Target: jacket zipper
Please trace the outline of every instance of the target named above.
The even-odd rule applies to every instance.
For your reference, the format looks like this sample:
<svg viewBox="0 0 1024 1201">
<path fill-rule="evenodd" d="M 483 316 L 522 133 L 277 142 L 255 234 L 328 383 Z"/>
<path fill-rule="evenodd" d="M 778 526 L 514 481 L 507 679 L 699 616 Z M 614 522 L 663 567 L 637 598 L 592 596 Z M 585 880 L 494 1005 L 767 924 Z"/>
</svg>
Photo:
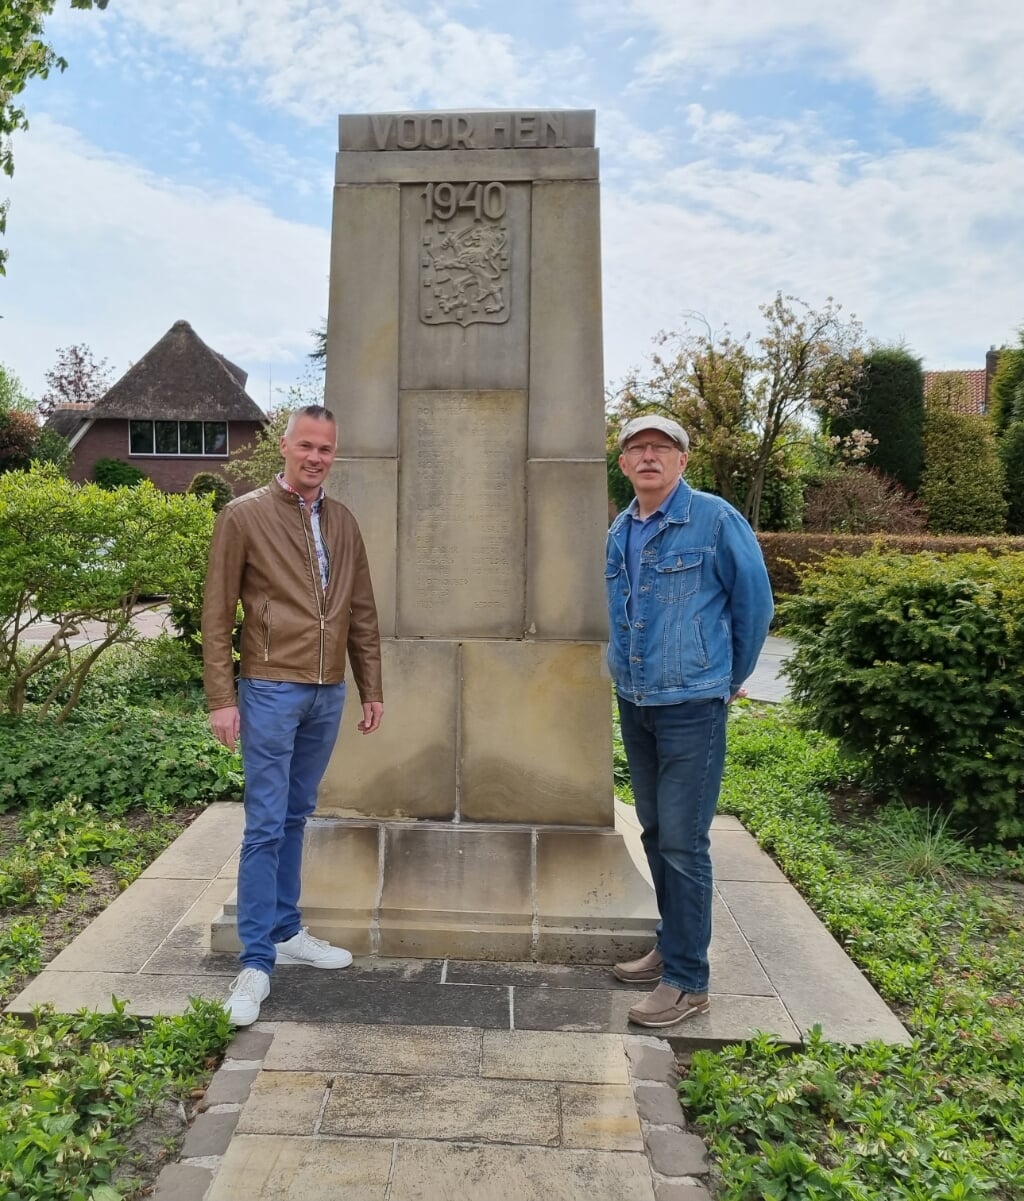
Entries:
<svg viewBox="0 0 1024 1201">
<path fill-rule="evenodd" d="M 317 598 L 319 621 L 319 649 L 318 684 L 323 684 L 323 669 L 325 645 L 325 597 L 323 593 L 323 587 L 319 577 L 319 567 L 314 563 L 315 549 L 312 545 L 313 536 L 312 532 L 311 517 L 308 528 L 300 506 L 299 513 L 302 522 L 312 580 L 315 594 Z"/>
<path fill-rule="evenodd" d="M 271 605 L 268 599 L 264 604 L 262 611 L 264 638 L 264 662 L 269 661 L 270 638 L 271 628 Z"/>
</svg>

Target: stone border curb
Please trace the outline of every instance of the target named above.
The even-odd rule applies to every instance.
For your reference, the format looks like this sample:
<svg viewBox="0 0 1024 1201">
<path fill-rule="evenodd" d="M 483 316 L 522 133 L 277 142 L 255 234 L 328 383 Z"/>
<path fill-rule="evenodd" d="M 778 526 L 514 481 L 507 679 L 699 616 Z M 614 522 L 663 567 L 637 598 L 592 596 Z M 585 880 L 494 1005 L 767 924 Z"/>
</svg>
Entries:
<svg viewBox="0 0 1024 1201">
<path fill-rule="evenodd" d="M 622 1036 L 629 1063 L 631 1083 L 655 1190 L 656 1201 L 711 1201 L 706 1186 L 710 1169 L 705 1143 L 699 1136 L 687 1130 L 687 1121 L 675 1090 L 679 1081 L 678 1062 L 670 1046 L 653 1036 Z"/>
<path fill-rule="evenodd" d="M 212 1078 L 203 1099 L 198 1103 L 193 1121 L 186 1134 L 179 1160 L 164 1167 L 157 1178 L 151 1201 L 204 1201 L 218 1171 L 234 1132 L 243 1106 L 274 1037 L 274 1028 L 269 1024 L 258 1024 L 239 1031 L 226 1050 L 224 1059 Z"/>
</svg>

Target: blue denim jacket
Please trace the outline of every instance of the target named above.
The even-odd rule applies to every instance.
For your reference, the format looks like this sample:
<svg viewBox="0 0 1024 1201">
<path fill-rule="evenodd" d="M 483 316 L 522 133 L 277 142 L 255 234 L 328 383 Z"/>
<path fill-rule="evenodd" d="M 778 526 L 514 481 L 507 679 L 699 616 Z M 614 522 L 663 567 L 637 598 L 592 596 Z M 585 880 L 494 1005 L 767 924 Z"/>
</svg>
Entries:
<svg viewBox="0 0 1024 1201">
<path fill-rule="evenodd" d="M 682 480 L 664 515 L 643 546 L 632 628 L 627 615 L 630 587 L 626 563 L 627 534 L 636 501 L 614 521 L 607 538 L 606 582 L 610 624 L 609 665 L 618 694 L 637 705 L 660 705 L 734 695 L 754 668 L 773 615 L 771 588 L 759 545 L 747 521 L 729 504 L 717 496 L 693 490 Z"/>
</svg>

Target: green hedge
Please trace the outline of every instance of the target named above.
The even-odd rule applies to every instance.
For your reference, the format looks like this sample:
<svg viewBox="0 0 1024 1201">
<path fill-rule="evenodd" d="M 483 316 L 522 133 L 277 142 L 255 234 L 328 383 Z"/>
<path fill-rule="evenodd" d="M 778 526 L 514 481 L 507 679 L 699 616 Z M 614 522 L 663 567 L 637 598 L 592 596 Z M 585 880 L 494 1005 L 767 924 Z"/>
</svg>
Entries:
<svg viewBox="0 0 1024 1201">
<path fill-rule="evenodd" d="M 965 535 L 945 536 L 925 534 L 896 535 L 886 534 L 848 534 L 770 533 L 758 531 L 757 537 L 765 559 L 775 596 L 780 599 L 800 592 L 802 573 L 817 566 L 830 554 L 858 557 L 880 549 L 905 554 L 924 552 L 935 554 L 947 554 L 985 550 L 994 555 L 1024 551 L 1024 538 Z"/>
<path fill-rule="evenodd" d="M 874 552 L 855 558 L 831 557 L 804 579 L 802 594 L 783 603 L 782 618 L 797 650 L 786 664 L 793 696 L 809 723 L 838 739 L 847 751 L 867 757 L 876 784 L 904 791 L 952 811 L 959 825 L 985 838 L 1024 839 L 1024 578 L 1024 556 L 1013 554 L 898 554 Z"/>
</svg>

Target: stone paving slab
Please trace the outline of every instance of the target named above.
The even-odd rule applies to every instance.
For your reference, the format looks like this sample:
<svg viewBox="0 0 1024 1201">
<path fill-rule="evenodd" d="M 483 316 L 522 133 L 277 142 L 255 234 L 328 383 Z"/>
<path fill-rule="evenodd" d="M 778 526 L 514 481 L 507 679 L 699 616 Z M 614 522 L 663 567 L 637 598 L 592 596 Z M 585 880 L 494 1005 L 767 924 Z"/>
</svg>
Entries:
<svg viewBox="0 0 1024 1201">
<path fill-rule="evenodd" d="M 331 1141 L 263 1135 L 236 1135 L 228 1149 L 221 1167 L 207 1196 L 207 1201 L 340 1201 L 343 1197 L 361 1201 L 385 1201 L 394 1151 L 392 1142 L 369 1140 Z M 443 1194 L 437 1194 L 431 1201 L 438 1201 Z"/>
<path fill-rule="evenodd" d="M 194 879 L 207 881 L 215 877 L 232 861 L 236 861 L 237 847 L 241 840 L 244 822 L 243 806 L 238 802 L 215 802 L 208 806 L 197 820 L 182 832 L 141 874 L 140 879 Z"/>
<path fill-rule="evenodd" d="M 327 1021 L 358 1024 L 466 1026 L 492 1029 L 509 1027 L 509 989 L 500 987 L 447 985 L 424 982 L 362 980 L 340 972 L 314 972 L 302 967 L 285 967 L 274 972 L 270 995 L 261 1008 L 261 1018 L 268 1021 Z"/>
<path fill-rule="evenodd" d="M 557 1087 L 549 1082 L 492 1080 L 474 1078 L 420 1077 L 342 1074 L 335 1077 L 320 1127 L 324 1134 L 386 1138 L 399 1137 L 516 1144 L 555 1145 L 559 1142 L 559 1099 Z M 293 1073 L 265 1073 L 270 1078 Z"/>
<path fill-rule="evenodd" d="M 617 1151 L 644 1151 L 644 1141 L 630 1085 L 603 1085 L 562 1083 L 558 1087 L 561 1115 L 562 1145 L 569 1148 Z"/>
<path fill-rule="evenodd" d="M 332 1079 L 329 1074 L 320 1072 L 274 1072 L 262 1071 L 253 1085 L 237 1127 L 239 1133 L 254 1134 L 314 1135 Z"/>
<path fill-rule="evenodd" d="M 873 1039 L 904 1045 L 910 1042 L 909 1034 L 821 923 L 802 897 L 789 885 L 774 886 L 728 880 L 720 884 L 721 892 L 756 953 L 771 966 L 772 982 L 802 1036 L 818 1023 L 827 1039 L 842 1043 L 860 1043 Z"/>
<path fill-rule="evenodd" d="M 50 1004 L 60 1013 L 73 1013 L 82 1007 L 106 1013 L 113 1012 L 111 996 L 128 1002 L 131 1012 L 138 1016 L 185 1013 L 191 997 L 201 997 L 213 1000 L 224 999 L 237 968 L 231 968 L 230 972 L 220 977 L 209 974 L 176 976 L 144 975 L 136 973 L 68 972 L 47 969 L 34 978 L 8 1006 L 5 1012 L 27 1014 L 37 1005 Z"/>
<path fill-rule="evenodd" d="M 562 1150 L 533 1147 L 466 1146 L 425 1142 L 399 1142 L 388 1201 L 531 1201 L 654 1201 L 654 1191 L 646 1156 L 641 1153 Z M 318 1201 L 312 1194 L 303 1201 Z M 209 1201 L 221 1201 L 215 1195 Z"/>
<path fill-rule="evenodd" d="M 264 1064 L 266 1070 L 384 1073 L 402 1075 L 428 1075 L 475 1076 L 480 1072 L 482 1032 L 474 1028 L 427 1026 L 340 1025 L 332 1023 L 297 1023 L 283 1022 L 278 1027 Z"/>
<path fill-rule="evenodd" d="M 487 1031 L 483 1033 L 480 1073 L 484 1077 L 557 1081 L 615 1085 L 629 1083 L 628 1063 L 620 1036 L 517 1031 Z"/>
<path fill-rule="evenodd" d="M 643 1029 L 629 1022 L 628 1010 L 636 1001 L 636 994 L 617 991 L 602 993 L 592 990 L 522 988 L 514 990 L 514 1019 L 516 1029 L 557 1030 L 599 1033 L 638 1033 Z M 717 1046 L 748 1037 L 756 1031 L 772 1033 L 786 1043 L 800 1042 L 800 1035 L 786 1008 L 776 996 L 746 996 L 711 992 L 711 1012 L 658 1032 L 664 1037 L 683 1036 L 689 1045 Z"/>
</svg>

